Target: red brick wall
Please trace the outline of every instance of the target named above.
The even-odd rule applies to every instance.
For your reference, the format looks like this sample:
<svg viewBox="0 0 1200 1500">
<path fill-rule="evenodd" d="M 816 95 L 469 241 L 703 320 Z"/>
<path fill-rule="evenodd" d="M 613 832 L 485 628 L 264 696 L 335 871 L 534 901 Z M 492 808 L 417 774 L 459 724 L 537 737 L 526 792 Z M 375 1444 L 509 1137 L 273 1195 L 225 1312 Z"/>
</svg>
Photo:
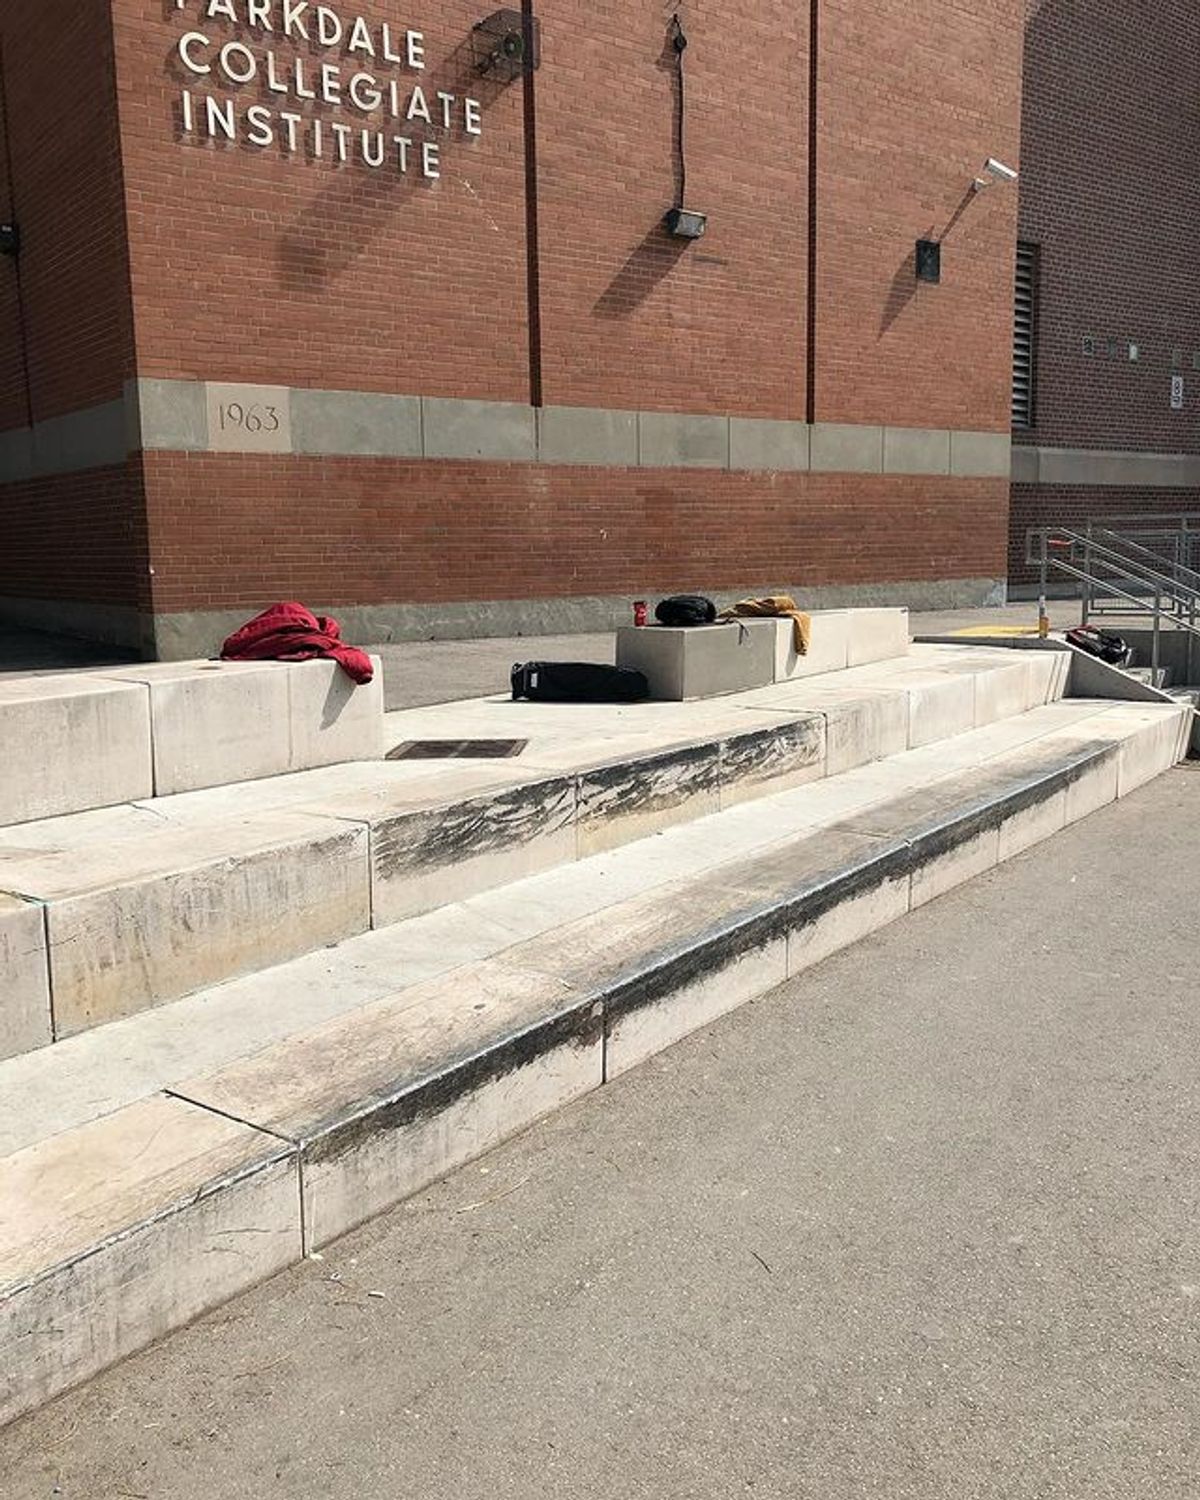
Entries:
<svg viewBox="0 0 1200 1500">
<path fill-rule="evenodd" d="M 226 41 L 240 37 L 258 54 L 270 43 L 281 59 L 309 56 L 300 42 L 201 18 L 201 0 L 190 0 L 182 13 L 158 0 L 113 0 L 122 101 L 122 140 L 133 203 L 131 245 L 140 374 L 144 376 L 214 379 L 520 401 L 529 400 L 525 265 L 524 162 L 520 81 L 502 88 L 473 74 L 467 37 L 488 7 L 457 0 L 423 8 L 388 0 L 336 8 L 404 28 L 425 27 L 426 70 L 401 75 L 406 83 L 481 99 L 483 136 L 427 131 L 442 143 L 440 180 L 285 156 L 276 148 L 179 140 L 178 97 L 192 80 L 177 60 L 178 39 L 192 29 Z M 263 91 L 253 83 L 240 92 L 243 105 L 263 101 Z"/>
<path fill-rule="evenodd" d="M 185 75 L 174 50 L 189 25 L 263 49 L 263 34 L 198 19 L 199 1 L 165 15 L 160 0 L 115 0 L 127 170 L 139 196 L 131 240 L 142 373 L 527 400 L 522 85 L 479 85 L 463 41 L 481 8 L 454 4 L 428 17 L 390 0 L 372 6 L 372 17 L 425 27 L 430 80 L 486 101 L 483 139 L 449 144 L 436 185 L 287 159 L 255 147 L 179 144 L 170 128 Z M 687 199 L 710 217 L 708 237 L 692 247 L 667 238 L 659 226 L 677 191 L 674 133 L 676 98 L 666 16 L 625 0 L 581 16 L 573 0 L 547 0 L 541 8 L 542 66 L 536 77 L 543 363 L 547 403 L 805 416 L 808 11 L 774 0 L 685 11 Z M 966 187 L 988 153 L 1016 160 L 1020 78 L 1018 0 L 965 8 L 940 0 L 822 0 L 820 37 L 818 419 L 1005 429 L 1015 195 L 997 192 L 965 202 Z M 917 287 L 912 273 L 915 238 L 947 231 L 943 285 Z"/>
<path fill-rule="evenodd" d="M 118 397 L 133 371 L 132 324 L 108 0 L 0 0 L 0 31 L 9 140 L 0 144 L 0 204 L 6 218 L 16 209 L 24 244 L 19 269 L 24 315 L 23 339 L 17 299 L 17 268 L 9 258 L 0 259 L 0 430 L 36 421 Z M 29 389 L 27 398 L 23 345 L 28 357 Z"/>
<path fill-rule="evenodd" d="M 201 0 L 112 0 L 139 375 L 529 401 L 534 358 L 528 314 L 523 85 L 481 82 L 469 67 L 469 29 L 489 7 L 453 0 L 435 9 L 371 0 L 369 18 L 424 30 L 428 70 L 406 80 L 482 99 L 484 136 L 443 135 L 440 179 L 288 158 L 277 149 L 181 139 L 180 89 L 205 94 L 178 63 L 178 37 L 191 27 L 263 50 L 263 34 L 200 18 Z M 833 584 L 1001 576 L 1007 487 L 996 481 L 596 470 L 148 454 L 145 463 L 156 610 L 259 604 L 284 591 L 341 603 L 603 594 L 636 585 L 719 588 L 770 579 Z M 584 11 L 564 0 L 543 0 L 541 68 L 536 76 L 542 375 L 546 402 L 802 418 L 806 415 L 809 12 L 772 0 L 682 10 L 686 31 L 688 204 L 711 216 L 708 238 L 681 248 L 656 227 L 677 194 L 668 14 L 626 1 Z M 818 144 L 816 419 L 1003 430 L 1007 414 L 1014 194 L 964 195 L 986 154 L 1016 158 L 1021 0 L 821 0 Z M 945 231 L 944 284 L 916 288 L 911 253 L 916 237 Z M 75 325 L 64 315 L 51 343 L 75 348 Z M 129 370 L 128 351 L 111 360 L 113 394 Z M 124 263 L 103 268 L 106 288 L 124 287 Z M 258 85 L 246 86 L 241 107 L 264 100 Z M 274 39 L 280 58 L 296 57 L 296 46 Z M 111 160 L 93 173 L 120 182 Z"/>
<path fill-rule="evenodd" d="M 1021 76 L 1020 6 L 1013 0 L 977 0 L 970 4 L 934 0 L 821 0 L 816 419 L 1005 431 L 1010 423 L 1012 292 L 1017 194 L 1009 187 L 972 195 L 969 186 L 990 155 L 1017 166 Z M 915 283 L 915 240 L 942 239 L 942 284 Z"/>
<path fill-rule="evenodd" d="M 273 598 L 298 596 L 322 603 L 356 604 L 618 594 L 645 587 L 666 591 L 751 583 L 864 584 L 883 579 L 927 580 L 995 576 L 1003 562 L 1006 486 L 1003 481 L 813 475 L 767 475 L 561 469 L 517 465 L 146 454 L 157 609 L 168 612 L 258 605 Z"/>
<path fill-rule="evenodd" d="M 546 403 L 700 412 L 725 411 L 804 420 L 805 381 L 808 7 L 775 0 L 681 6 L 684 31 L 686 206 L 708 214 L 705 239 L 690 245 L 665 234 L 661 221 L 678 196 L 675 142 L 676 68 L 669 42 L 670 9 L 625 1 L 594 7 L 583 21 L 576 0 L 546 0 L 540 5 L 546 58 L 537 78 L 539 189 Z"/>
</svg>

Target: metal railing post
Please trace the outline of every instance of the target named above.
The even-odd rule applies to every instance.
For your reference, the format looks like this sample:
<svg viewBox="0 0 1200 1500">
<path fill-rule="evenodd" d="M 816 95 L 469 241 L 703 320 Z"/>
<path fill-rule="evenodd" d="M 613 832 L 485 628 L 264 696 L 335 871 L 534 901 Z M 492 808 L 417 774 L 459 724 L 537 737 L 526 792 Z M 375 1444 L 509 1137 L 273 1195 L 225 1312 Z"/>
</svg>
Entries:
<svg viewBox="0 0 1200 1500">
<path fill-rule="evenodd" d="M 1084 568 L 1085 578 L 1081 583 L 1080 589 L 1081 599 L 1081 625 L 1086 627 L 1090 623 L 1092 598 L 1092 582 L 1091 522 L 1087 527 L 1084 554 Z"/>
<path fill-rule="evenodd" d="M 1160 657 L 1161 602 L 1161 593 L 1156 585 L 1153 627 L 1152 658 L 1152 686 L 1157 686 Z"/>
</svg>

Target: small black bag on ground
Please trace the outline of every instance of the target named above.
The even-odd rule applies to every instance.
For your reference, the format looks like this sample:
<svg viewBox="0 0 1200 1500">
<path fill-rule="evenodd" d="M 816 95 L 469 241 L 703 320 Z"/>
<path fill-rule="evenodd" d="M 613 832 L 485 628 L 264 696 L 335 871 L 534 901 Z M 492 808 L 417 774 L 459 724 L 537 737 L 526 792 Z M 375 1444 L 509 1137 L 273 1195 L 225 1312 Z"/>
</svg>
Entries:
<svg viewBox="0 0 1200 1500">
<path fill-rule="evenodd" d="M 684 627 L 711 624 L 716 620 L 717 610 L 712 600 L 702 596 L 678 595 L 664 599 L 656 607 L 655 616 L 660 624 L 672 627 Z"/>
<path fill-rule="evenodd" d="M 639 671 L 600 664 L 552 661 L 519 663 L 511 669 L 512 699 L 548 702 L 608 702 L 623 703 L 641 701 L 649 698 L 649 685 L 645 674 Z"/>
<path fill-rule="evenodd" d="M 1120 667 L 1128 665 L 1133 653 L 1121 637 L 1092 626 L 1081 626 L 1066 632 L 1066 639 L 1069 643 L 1111 665 Z"/>
</svg>

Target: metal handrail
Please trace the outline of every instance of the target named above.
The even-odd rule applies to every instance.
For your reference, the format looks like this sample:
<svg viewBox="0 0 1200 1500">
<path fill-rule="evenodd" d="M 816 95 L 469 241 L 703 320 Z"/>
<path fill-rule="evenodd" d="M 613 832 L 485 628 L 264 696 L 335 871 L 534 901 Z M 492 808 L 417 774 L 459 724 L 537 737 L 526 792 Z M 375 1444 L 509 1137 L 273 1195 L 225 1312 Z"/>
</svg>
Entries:
<svg viewBox="0 0 1200 1500">
<path fill-rule="evenodd" d="M 1114 538 L 1123 547 L 1129 548 L 1158 563 L 1167 563 L 1171 570 L 1171 575 L 1177 583 L 1181 584 L 1191 592 L 1200 595 L 1200 572 L 1177 562 L 1170 562 L 1152 550 L 1135 541 L 1130 537 L 1108 527 L 1093 528 L 1089 525 L 1088 536 L 1093 538 L 1098 534 Z"/>
<path fill-rule="evenodd" d="M 1130 536 L 1138 536 L 1147 539 L 1151 551 L 1162 558 L 1168 551 L 1173 561 L 1192 567 L 1200 564 L 1200 514 L 1193 512 L 1176 512 L 1172 514 L 1154 514 L 1090 517 L 1087 523 L 1089 529 L 1107 529 Z"/>
<path fill-rule="evenodd" d="M 1124 582 L 1145 584 L 1185 605 L 1194 604 L 1200 596 L 1200 587 L 1192 589 L 1185 584 L 1179 584 L 1167 574 L 1131 559 L 1114 549 L 1096 541 L 1094 536 L 1062 527 L 1034 528 L 1027 535 L 1027 562 L 1033 564 L 1041 559 L 1030 554 L 1029 545 L 1034 538 L 1042 538 L 1043 552 L 1048 553 L 1055 541 L 1084 548 L 1090 560 L 1108 563 L 1118 569 Z M 1104 585 L 1110 581 L 1096 574 L 1093 580 L 1095 584 Z M 1051 561 L 1056 563 L 1060 560 L 1053 557 Z"/>
<path fill-rule="evenodd" d="M 1191 638 L 1200 637 L 1197 615 L 1200 610 L 1200 574 L 1179 564 L 1166 563 L 1175 570 L 1173 577 L 1117 549 L 1125 543 L 1162 564 L 1165 560 L 1108 527 L 1090 527 L 1084 533 L 1065 527 L 1031 528 L 1026 535 L 1026 562 L 1039 564 L 1043 613 L 1050 568 L 1080 583 L 1083 624 L 1088 624 L 1092 615 L 1102 612 L 1096 604 L 1097 596 L 1126 603 L 1123 613 L 1152 617 L 1152 671 L 1157 674 L 1160 658 L 1160 638 L 1164 618 Z M 1111 536 L 1117 548 L 1097 539 L 1097 530 Z M 1083 549 L 1083 564 L 1076 560 L 1075 548 Z M 1194 585 L 1180 576 L 1181 572 L 1196 580 Z M 1189 638 L 1189 663 L 1193 648 Z"/>
</svg>

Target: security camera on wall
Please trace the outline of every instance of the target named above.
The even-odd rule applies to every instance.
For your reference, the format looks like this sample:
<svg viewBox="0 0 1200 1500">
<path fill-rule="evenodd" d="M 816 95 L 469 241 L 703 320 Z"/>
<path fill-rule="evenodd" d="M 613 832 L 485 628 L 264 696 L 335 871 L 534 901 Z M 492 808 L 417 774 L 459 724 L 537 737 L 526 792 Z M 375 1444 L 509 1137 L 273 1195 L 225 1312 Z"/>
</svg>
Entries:
<svg viewBox="0 0 1200 1500">
<path fill-rule="evenodd" d="M 996 183 L 1003 184 L 1012 184 L 1017 182 L 1019 178 L 1018 171 L 995 158 L 989 157 L 984 165 L 984 176 L 975 178 L 973 184 L 975 191 L 980 191 Z"/>
<path fill-rule="evenodd" d="M 472 33 L 472 49 L 475 68 L 479 73 L 502 82 L 512 82 L 524 73 L 527 61 L 526 31 L 522 13 L 511 8 L 495 12 L 474 26 Z M 539 46 L 538 27 L 535 19 L 529 32 L 533 45 L 529 65 L 536 69 L 539 63 Z"/>
</svg>

